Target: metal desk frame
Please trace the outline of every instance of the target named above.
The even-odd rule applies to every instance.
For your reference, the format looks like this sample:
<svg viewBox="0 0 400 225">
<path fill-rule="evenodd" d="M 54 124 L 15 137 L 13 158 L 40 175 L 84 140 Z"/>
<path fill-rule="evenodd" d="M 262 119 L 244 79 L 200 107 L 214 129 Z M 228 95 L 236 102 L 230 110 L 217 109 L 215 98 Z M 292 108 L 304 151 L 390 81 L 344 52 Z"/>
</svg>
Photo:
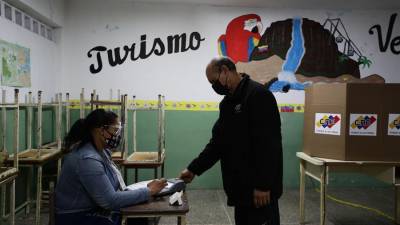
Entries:
<svg viewBox="0 0 400 225">
<path fill-rule="evenodd" d="M 130 111 L 132 111 L 132 141 L 133 151 L 130 156 L 125 155 L 124 159 L 123 166 L 125 176 L 125 180 L 127 183 L 127 169 L 135 169 L 135 182 L 138 182 L 138 169 L 154 169 L 154 178 L 158 178 L 158 168 L 161 167 L 161 177 L 164 177 L 165 151 L 165 96 L 158 95 L 158 100 L 157 107 L 140 108 L 140 109 L 136 107 L 135 96 L 133 96 L 132 105 L 131 103 Z M 158 147 L 157 151 L 137 151 L 137 140 L 136 117 L 136 113 L 138 110 L 145 111 L 158 111 Z M 146 158 L 146 160 L 140 159 L 141 158 Z"/>
<path fill-rule="evenodd" d="M 2 219 L 10 218 L 11 225 L 15 225 L 15 180 L 18 175 L 19 161 L 18 155 L 19 145 L 19 90 L 15 88 L 14 93 L 14 104 L 6 104 L 6 91 L 2 89 L 2 104 L 1 104 L 3 124 L 2 125 L 3 153 L 8 156 L 8 152 L 6 148 L 6 113 L 6 109 L 10 108 L 15 110 L 14 117 L 14 131 L 13 135 L 14 137 L 13 155 L 16 155 L 10 163 L 12 163 L 14 167 L 9 168 L 4 172 L 8 172 L 3 179 L 3 176 L 0 181 L 2 202 L 2 206 L 1 213 Z M 11 182 L 10 197 L 10 214 L 8 215 L 5 214 L 5 207 L 6 189 L 6 185 Z"/>
<path fill-rule="evenodd" d="M 2 197 L 2 211 L 3 217 L 2 219 L 10 218 L 10 225 L 15 225 L 15 187 L 16 179 L 18 175 L 19 172 L 18 171 L 16 168 L 12 167 L 13 168 L 8 170 L 10 174 L 6 177 L 0 181 L 0 185 L 3 190 L 4 188 L 5 190 L 6 185 L 10 183 L 11 183 L 10 194 L 11 195 L 10 200 L 10 206 L 9 204 L 10 210 L 10 214 L 7 216 L 3 215 L 5 214 L 5 193 L 6 191 L 4 190 L 4 194 Z M 4 201 L 3 199 L 4 197 Z"/>
<path fill-rule="evenodd" d="M 32 150 L 32 109 L 35 105 L 32 100 L 32 93 L 29 91 L 29 102 L 23 106 L 28 107 L 27 118 L 27 150 L 18 153 L 17 156 L 25 154 L 26 152 L 33 151 L 37 153 L 36 157 L 19 158 L 19 167 L 29 167 L 27 185 L 26 190 L 27 200 L 18 207 L 16 212 L 25 207 L 25 213 L 30 214 L 31 194 L 31 185 L 33 173 L 33 169 L 37 167 L 36 184 L 36 198 L 35 221 L 35 225 L 40 225 L 42 193 L 42 188 L 43 166 L 50 161 L 57 160 L 57 179 L 58 179 L 61 167 L 61 98 L 61 94 L 57 94 L 57 103 L 49 104 L 42 104 L 42 91 L 38 91 L 38 95 L 37 110 L 38 114 L 37 123 L 37 148 Z M 56 124 L 57 135 L 56 147 L 55 149 L 52 145 L 42 145 L 42 106 L 47 107 L 55 107 L 57 115 Z"/>
<path fill-rule="evenodd" d="M 400 224 L 400 171 L 396 171 L 400 168 L 400 162 L 365 161 L 345 161 L 313 157 L 312 157 L 302 152 L 297 152 L 296 155 L 300 160 L 300 224 L 305 224 L 305 197 L 306 175 L 312 178 L 320 183 L 320 224 L 325 225 L 326 215 L 326 201 L 329 172 L 354 172 L 366 174 L 377 178 L 385 182 L 393 184 L 395 188 L 395 220 L 397 224 Z"/>
</svg>

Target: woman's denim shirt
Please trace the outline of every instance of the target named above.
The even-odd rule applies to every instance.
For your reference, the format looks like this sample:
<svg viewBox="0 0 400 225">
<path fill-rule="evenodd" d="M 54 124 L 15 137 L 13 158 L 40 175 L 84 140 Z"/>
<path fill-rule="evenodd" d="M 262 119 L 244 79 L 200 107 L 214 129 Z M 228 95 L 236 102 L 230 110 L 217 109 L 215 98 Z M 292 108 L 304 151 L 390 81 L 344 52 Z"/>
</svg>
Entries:
<svg viewBox="0 0 400 225">
<path fill-rule="evenodd" d="M 144 188 L 132 191 L 131 190 L 119 191 L 119 184 L 117 176 L 111 166 L 109 153 L 106 149 L 101 153 L 95 149 L 91 143 L 88 143 L 83 146 L 76 149 L 66 155 L 63 159 L 63 163 L 60 176 L 56 188 L 56 192 L 55 204 L 57 213 L 70 213 L 87 211 L 91 210 L 95 210 L 99 208 L 108 210 L 117 211 L 124 207 L 146 201 L 150 199 L 150 193 L 148 188 Z"/>
</svg>

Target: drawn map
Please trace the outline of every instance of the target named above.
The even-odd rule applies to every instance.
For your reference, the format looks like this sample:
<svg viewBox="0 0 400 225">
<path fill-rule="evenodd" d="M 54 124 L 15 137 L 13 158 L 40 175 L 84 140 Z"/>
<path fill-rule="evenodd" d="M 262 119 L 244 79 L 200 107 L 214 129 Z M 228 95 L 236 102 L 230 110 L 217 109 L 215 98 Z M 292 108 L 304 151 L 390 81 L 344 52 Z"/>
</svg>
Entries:
<svg viewBox="0 0 400 225">
<path fill-rule="evenodd" d="M 2 86 L 21 87 L 31 87 L 31 80 L 30 49 L 14 44 L 1 40 L 0 41 L 0 68 L 1 84 Z"/>
</svg>

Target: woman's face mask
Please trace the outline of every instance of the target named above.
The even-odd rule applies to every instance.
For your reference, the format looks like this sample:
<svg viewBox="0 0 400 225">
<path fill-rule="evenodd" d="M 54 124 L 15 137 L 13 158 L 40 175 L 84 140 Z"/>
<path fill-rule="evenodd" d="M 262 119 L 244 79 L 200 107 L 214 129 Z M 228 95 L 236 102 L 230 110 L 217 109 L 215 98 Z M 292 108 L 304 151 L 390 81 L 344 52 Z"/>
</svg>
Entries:
<svg viewBox="0 0 400 225">
<path fill-rule="evenodd" d="M 119 145 L 121 141 L 122 137 L 123 130 L 120 121 L 119 124 L 115 125 L 107 126 L 104 128 L 106 132 L 111 136 L 109 137 L 104 137 L 105 139 L 107 149 L 108 148 L 111 150 L 115 150 Z M 111 130 L 110 128 L 117 131 L 112 132 L 109 130 Z"/>
</svg>

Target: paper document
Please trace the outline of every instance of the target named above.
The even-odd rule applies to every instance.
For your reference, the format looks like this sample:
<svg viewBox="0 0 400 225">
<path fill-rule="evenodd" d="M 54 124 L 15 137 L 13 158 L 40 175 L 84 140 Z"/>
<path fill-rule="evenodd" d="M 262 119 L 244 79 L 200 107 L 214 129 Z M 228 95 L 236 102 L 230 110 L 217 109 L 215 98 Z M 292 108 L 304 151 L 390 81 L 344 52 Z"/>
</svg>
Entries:
<svg viewBox="0 0 400 225">
<path fill-rule="evenodd" d="M 158 197 L 160 197 L 173 194 L 176 192 L 184 191 L 186 186 L 183 180 L 177 178 L 167 179 L 167 186 L 164 188 L 158 193 L 153 196 Z M 133 184 L 128 186 L 127 189 L 130 190 L 136 190 L 140 188 L 146 188 L 150 181 L 152 180 L 147 180 L 149 181 L 144 181 Z"/>
<path fill-rule="evenodd" d="M 142 188 L 146 188 L 148 184 L 149 183 L 153 180 L 147 180 L 149 181 L 144 181 L 132 184 L 128 186 L 127 187 L 128 190 L 136 190 Z M 167 185 L 161 192 L 168 190 L 170 188 L 171 188 L 174 183 L 167 181 Z"/>
</svg>

